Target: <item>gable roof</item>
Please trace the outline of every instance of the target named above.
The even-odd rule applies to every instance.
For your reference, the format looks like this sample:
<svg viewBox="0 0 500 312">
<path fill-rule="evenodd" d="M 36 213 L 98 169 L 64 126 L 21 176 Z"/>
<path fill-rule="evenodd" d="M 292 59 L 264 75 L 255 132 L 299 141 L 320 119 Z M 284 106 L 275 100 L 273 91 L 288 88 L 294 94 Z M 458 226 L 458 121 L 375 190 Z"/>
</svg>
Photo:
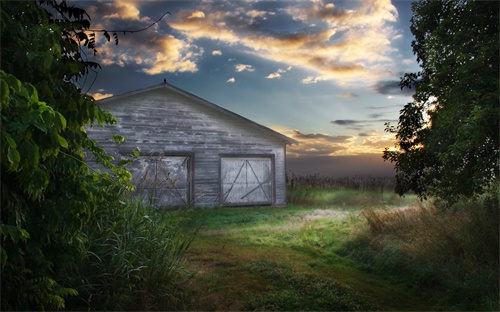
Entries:
<svg viewBox="0 0 500 312">
<path fill-rule="evenodd" d="M 157 85 L 124 93 L 119 95 L 113 96 L 97 101 L 97 104 L 102 103 L 106 103 L 110 101 L 114 101 L 134 95 L 136 95 L 150 91 L 164 88 L 193 100 L 198 103 L 227 116 L 235 118 L 235 119 L 248 124 L 259 129 L 268 134 L 291 145 L 292 144 L 298 144 L 299 142 L 282 134 L 233 112 L 215 104 L 193 94 L 165 82 Z"/>
</svg>

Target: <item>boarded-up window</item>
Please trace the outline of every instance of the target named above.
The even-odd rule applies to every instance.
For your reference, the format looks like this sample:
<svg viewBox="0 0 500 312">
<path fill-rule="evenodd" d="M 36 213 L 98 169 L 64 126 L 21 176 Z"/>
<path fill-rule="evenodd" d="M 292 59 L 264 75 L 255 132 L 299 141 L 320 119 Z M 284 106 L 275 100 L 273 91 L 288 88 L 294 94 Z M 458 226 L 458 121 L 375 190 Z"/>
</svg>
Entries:
<svg viewBox="0 0 500 312">
<path fill-rule="evenodd" d="M 244 205 L 267 204 L 272 204 L 273 200 L 273 187 L 274 177 L 272 167 L 272 157 L 223 157 L 221 160 L 221 180 L 222 202 L 225 205 Z"/>
<path fill-rule="evenodd" d="M 159 208 L 168 207 L 175 207 L 186 206 L 190 204 L 190 156 L 155 156 L 153 157 L 140 157 L 130 165 L 129 170 L 132 174 L 133 178 L 133 182 L 139 194 L 144 197 L 144 200 L 150 202 Z"/>
</svg>

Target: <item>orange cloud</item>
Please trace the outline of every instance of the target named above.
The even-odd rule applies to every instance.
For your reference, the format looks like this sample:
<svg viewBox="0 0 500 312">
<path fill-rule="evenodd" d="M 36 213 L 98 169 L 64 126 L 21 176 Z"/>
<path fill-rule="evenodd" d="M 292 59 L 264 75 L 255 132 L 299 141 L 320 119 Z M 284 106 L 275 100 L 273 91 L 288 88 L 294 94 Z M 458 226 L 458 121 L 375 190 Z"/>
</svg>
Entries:
<svg viewBox="0 0 500 312">
<path fill-rule="evenodd" d="M 205 18 L 205 16 L 204 12 L 200 11 L 195 11 L 191 13 L 192 14 L 188 16 L 187 19 L 194 19 Z"/>
<path fill-rule="evenodd" d="M 396 141 L 394 135 L 385 133 L 381 134 L 377 131 L 373 130 L 355 135 L 346 136 L 344 135 L 333 135 L 321 133 L 303 133 L 298 130 L 281 127 L 272 127 L 273 129 L 298 141 L 299 145 L 292 145 L 287 147 L 287 153 L 288 157 L 332 156 L 364 155 L 365 154 L 381 154 L 386 147 L 393 147 Z"/>
<path fill-rule="evenodd" d="M 311 70 L 317 74 L 310 77 L 305 77 L 302 83 L 313 83 L 326 80 L 333 80 L 341 83 L 374 82 L 385 76 L 391 75 L 392 61 L 388 54 L 393 51 L 390 40 L 397 35 L 389 23 L 396 21 L 398 12 L 389 0 L 363 0 L 359 7 L 349 10 L 342 10 L 331 4 L 325 4 L 321 0 L 310 3 L 308 8 L 304 9 L 304 5 L 291 5 L 282 10 L 296 20 L 311 25 L 319 23 L 327 23 L 328 29 L 299 33 L 258 33 L 248 30 L 243 14 L 244 10 L 212 12 L 203 19 L 195 19 L 181 18 L 168 24 L 191 39 L 207 38 L 231 44 L 239 43 L 248 48 L 253 53 L 263 58 Z M 244 15 L 252 18 L 266 16 L 269 12 L 250 10 Z"/>
<path fill-rule="evenodd" d="M 93 93 L 95 94 L 90 94 L 96 101 L 102 99 L 107 98 L 113 96 L 113 94 L 107 94 L 109 93 L 102 94 L 104 93 Z"/>
<path fill-rule="evenodd" d="M 360 84 L 373 83 L 393 74 L 394 63 L 390 55 L 394 50 L 391 46 L 391 41 L 400 35 L 393 28 L 391 23 L 397 20 L 397 11 L 390 0 L 362 0 L 358 2 L 348 2 L 348 9 L 328 3 L 324 0 L 317 0 L 309 2 L 290 2 L 278 12 L 302 24 L 304 31 L 296 32 L 259 31 L 265 27 L 259 23 L 279 13 L 254 9 L 251 2 L 237 2 L 222 6 L 215 3 L 200 2 L 196 10 L 181 10 L 161 22 L 169 25 L 174 31 L 167 35 L 157 32 L 142 33 L 141 40 L 128 38 L 133 36 L 120 36 L 120 45 L 111 51 L 106 49 L 103 64 L 113 63 L 122 66 L 129 64 L 139 64 L 148 66 L 141 71 L 150 74 L 179 71 L 194 72 L 198 70 L 197 63 L 204 51 L 192 43 L 197 39 L 205 38 L 229 45 L 240 45 L 248 52 L 265 59 L 308 70 L 311 74 L 307 77 L 302 77 L 302 83 L 315 83 L 321 81 L 333 81 L 345 86 Z M 95 26 L 110 29 L 114 20 L 119 18 L 145 25 L 146 18 L 141 17 L 138 1 L 117 1 L 112 3 L 101 4 L 100 8 L 106 9 L 103 16 L 108 17 Z M 279 78 L 278 73 L 268 74 L 268 79 Z M 160 24 L 156 24 L 156 29 L 160 29 Z"/>
<path fill-rule="evenodd" d="M 130 0 L 122 0 L 113 2 L 114 8 L 114 13 L 108 14 L 103 16 L 103 19 L 111 18 L 115 18 L 127 20 L 131 20 L 147 22 L 150 21 L 149 17 L 141 17 L 139 9 L 138 10 L 136 1 Z"/>
</svg>

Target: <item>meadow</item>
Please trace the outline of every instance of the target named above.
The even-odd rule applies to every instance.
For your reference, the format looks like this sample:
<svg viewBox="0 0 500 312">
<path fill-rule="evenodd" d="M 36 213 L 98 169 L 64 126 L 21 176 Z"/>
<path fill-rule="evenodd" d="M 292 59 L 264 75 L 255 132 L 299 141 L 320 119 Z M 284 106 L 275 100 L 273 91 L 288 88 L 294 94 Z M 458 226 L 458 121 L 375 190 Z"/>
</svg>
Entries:
<svg viewBox="0 0 500 312">
<path fill-rule="evenodd" d="M 475 203 L 463 203 L 451 210 L 442 211 L 430 202 L 421 202 L 414 196 L 399 197 L 392 192 L 390 180 L 351 178 L 337 179 L 310 177 L 295 177 L 293 185 L 289 184 L 289 205 L 285 207 L 262 207 L 195 209 L 184 212 L 182 226 L 187 232 L 196 230 L 197 234 L 185 255 L 186 274 L 191 275 L 172 308 L 180 310 L 293 310 L 325 311 L 374 310 L 428 311 L 443 310 L 498 310 L 498 204 L 487 198 Z"/>
<path fill-rule="evenodd" d="M 498 192 L 472 200 L 463 200 L 448 210 L 431 201 L 421 201 L 414 195 L 401 197 L 393 193 L 394 184 L 391 179 L 357 177 L 338 179 L 315 176 L 291 176 L 288 181 L 288 207 L 244 207 L 190 208 L 157 210 L 139 198 L 129 197 L 117 205 L 104 206 L 84 224 L 86 256 L 60 271 L 70 285 L 75 285 L 78 293 L 66 299 L 66 310 L 204 311 L 428 311 L 444 310 L 499 311 L 499 221 Z"/>
</svg>

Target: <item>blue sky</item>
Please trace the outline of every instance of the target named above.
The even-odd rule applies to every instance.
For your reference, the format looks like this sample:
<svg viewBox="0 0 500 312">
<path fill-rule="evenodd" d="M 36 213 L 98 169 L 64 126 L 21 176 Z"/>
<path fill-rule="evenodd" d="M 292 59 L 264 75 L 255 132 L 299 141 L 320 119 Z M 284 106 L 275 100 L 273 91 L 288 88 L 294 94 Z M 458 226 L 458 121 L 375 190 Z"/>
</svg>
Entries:
<svg viewBox="0 0 500 312">
<path fill-rule="evenodd" d="M 411 1 L 370 0 L 350 1 L 323 0 L 303 1 L 120 1 L 115 2 L 77 1 L 77 5 L 85 8 L 92 18 L 92 29 L 121 30 L 135 30 L 148 26 L 167 11 L 171 13 L 148 30 L 133 34 L 119 33 L 119 44 L 99 44 L 97 56 L 92 58 L 103 66 L 97 76 L 88 78 L 81 88 L 99 98 L 147 87 L 166 80 L 176 86 L 300 141 L 299 146 L 288 146 L 288 168 L 296 172 L 336 175 L 368 174 L 385 176 L 393 166 L 381 160 L 383 148 L 395 145 L 393 136 L 384 132 L 384 123 L 388 121 L 396 125 L 400 108 L 411 100 L 411 91 L 398 89 L 398 81 L 404 72 L 419 71 L 411 49 L 412 36 L 409 30 L 411 14 Z M 104 42 L 104 36 L 97 32 L 98 43 Z"/>
</svg>

